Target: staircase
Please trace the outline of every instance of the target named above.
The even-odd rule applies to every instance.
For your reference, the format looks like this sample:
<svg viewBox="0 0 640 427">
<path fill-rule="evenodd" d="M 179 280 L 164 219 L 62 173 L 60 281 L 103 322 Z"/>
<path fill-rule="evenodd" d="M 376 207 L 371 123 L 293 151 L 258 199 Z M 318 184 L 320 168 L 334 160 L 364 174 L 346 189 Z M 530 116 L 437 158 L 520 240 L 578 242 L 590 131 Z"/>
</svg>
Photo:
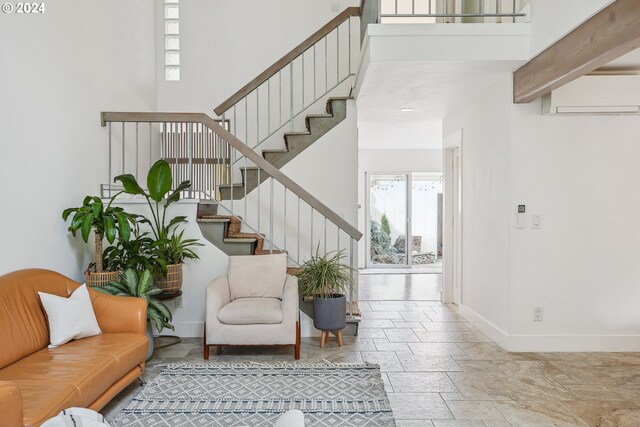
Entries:
<svg viewBox="0 0 640 427">
<path fill-rule="evenodd" d="M 109 128 L 109 181 L 132 163 L 127 157 L 134 153 L 136 177 L 138 169 L 145 170 L 158 158 L 165 158 L 171 165 L 176 183 L 187 180 L 192 182 L 191 189 L 183 193 L 183 198 L 200 199 L 196 220 L 204 237 L 227 255 L 263 255 L 273 253 L 287 253 L 289 275 L 299 271 L 300 265 L 318 250 L 325 253 L 341 250 L 346 253 L 346 261 L 352 268 L 356 266 L 357 243 L 363 235 L 359 230 L 279 170 L 346 119 L 348 102 L 354 80 L 352 72 L 352 39 L 359 40 L 357 28 L 353 38 L 351 19 L 360 15 L 360 8 L 348 8 L 213 110 L 218 118 L 196 113 L 102 112 L 102 125 Z M 348 333 L 356 334 L 358 321 L 357 285 L 348 296 Z M 265 147 L 279 136 L 283 135 L 284 147 Z M 310 303 L 301 301 L 301 310 L 310 316 L 314 315 Z M 114 190 L 110 185 L 105 187 L 110 193 Z M 324 113 L 315 113 L 323 106 Z M 316 53 L 324 51 L 324 58 Z M 121 155 L 112 155 L 121 149 Z"/>
<path fill-rule="evenodd" d="M 261 153 L 264 159 L 279 169 L 305 150 L 346 118 L 348 97 L 333 97 L 326 102 L 326 114 L 310 114 L 305 117 L 306 130 L 301 132 L 284 132 L 284 149 L 262 149 Z M 243 183 L 237 184 L 228 184 L 219 186 L 221 200 L 240 200 L 256 188 L 258 184 L 264 182 L 269 176 L 259 173 L 259 167 L 239 167 Z"/>
</svg>

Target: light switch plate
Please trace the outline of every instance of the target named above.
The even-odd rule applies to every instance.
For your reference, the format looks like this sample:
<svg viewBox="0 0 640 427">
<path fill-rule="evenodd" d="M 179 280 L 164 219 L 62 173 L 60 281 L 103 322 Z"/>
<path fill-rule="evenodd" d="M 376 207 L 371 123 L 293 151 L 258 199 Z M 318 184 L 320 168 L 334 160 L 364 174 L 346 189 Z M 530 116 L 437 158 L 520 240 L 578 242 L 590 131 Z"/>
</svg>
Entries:
<svg viewBox="0 0 640 427">
<path fill-rule="evenodd" d="M 537 214 L 533 214 L 535 215 L 532 215 L 532 228 L 535 229 L 542 229 L 541 216 Z"/>
</svg>

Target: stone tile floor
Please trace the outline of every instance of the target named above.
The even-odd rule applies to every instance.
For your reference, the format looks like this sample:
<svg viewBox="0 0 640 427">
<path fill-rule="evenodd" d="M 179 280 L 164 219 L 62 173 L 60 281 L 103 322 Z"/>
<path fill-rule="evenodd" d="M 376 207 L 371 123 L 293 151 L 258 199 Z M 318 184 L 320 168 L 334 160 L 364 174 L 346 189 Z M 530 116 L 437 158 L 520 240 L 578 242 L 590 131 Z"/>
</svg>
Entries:
<svg viewBox="0 0 640 427">
<path fill-rule="evenodd" d="M 394 301 L 374 300 L 359 303 L 363 314 L 359 337 L 346 337 L 342 348 L 333 340 L 323 349 L 319 348 L 319 338 L 303 338 L 301 361 L 368 362 L 379 363 L 398 427 L 423 426 L 451 427 L 494 426 L 640 426 L 640 353 L 507 353 L 458 315 L 455 309 L 436 301 Z M 201 338 L 188 338 L 176 346 L 157 351 L 145 372 L 144 379 L 149 380 L 160 372 L 165 363 L 202 362 Z M 294 361 L 290 350 L 230 348 L 213 357 L 209 361 Z M 136 383 L 126 389 L 104 409 L 103 413 L 112 420 L 141 388 Z"/>
</svg>

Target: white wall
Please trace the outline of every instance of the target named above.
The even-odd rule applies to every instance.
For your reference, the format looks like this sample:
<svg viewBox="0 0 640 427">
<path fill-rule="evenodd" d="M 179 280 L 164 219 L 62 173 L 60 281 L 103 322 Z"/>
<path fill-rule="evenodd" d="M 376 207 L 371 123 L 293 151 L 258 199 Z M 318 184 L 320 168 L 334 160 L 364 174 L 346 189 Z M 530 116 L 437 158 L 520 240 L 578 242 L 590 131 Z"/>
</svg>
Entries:
<svg viewBox="0 0 640 427">
<path fill-rule="evenodd" d="M 479 93 L 470 95 L 464 106 L 449 114 L 443 122 L 444 138 L 462 128 L 462 282 L 462 306 L 475 313 L 498 331 L 509 331 L 509 287 L 510 243 L 509 239 L 510 203 L 509 193 L 510 169 L 510 128 L 509 120 L 511 96 L 510 72 L 495 76 L 487 75 L 486 80 L 494 82 Z M 450 248 L 445 244 L 444 262 L 450 259 Z M 484 330 L 500 343 L 500 336 L 493 331 Z M 451 197 L 445 181 L 445 199 Z"/>
<path fill-rule="evenodd" d="M 528 8 L 530 13 L 529 20 L 531 27 L 531 55 L 535 56 L 554 42 L 568 33 L 587 19 L 609 4 L 614 0 L 520 0 L 521 7 Z"/>
<path fill-rule="evenodd" d="M 512 110 L 512 183 L 511 206 L 526 202 L 529 213 L 526 217 L 527 228 L 519 230 L 512 227 L 512 253 L 511 332 L 515 337 L 514 348 L 527 349 L 535 345 L 537 349 L 610 350 L 640 350 L 639 337 L 640 314 L 634 302 L 640 298 L 640 269 L 638 243 L 640 239 L 640 224 L 637 213 L 640 208 L 640 194 L 637 190 L 640 174 L 637 164 L 640 153 L 637 137 L 640 133 L 640 119 L 636 116 L 600 116 L 566 117 L 540 115 L 540 101 L 525 105 L 513 105 Z M 533 322 L 533 309 L 536 305 L 544 308 L 544 322 Z M 531 229 L 531 217 L 534 213 L 542 216 L 542 229 Z"/>
<path fill-rule="evenodd" d="M 0 70 L 0 159 L 0 188 L 3 198 L 0 211 L 0 222 L 4 224 L 3 243 L 0 258 L 0 274 L 27 267 L 49 268 L 79 280 L 92 257 L 88 247 L 81 240 L 71 238 L 61 217 L 62 209 L 81 204 L 85 194 L 98 194 L 99 184 L 107 181 L 107 130 L 100 127 L 100 112 L 107 110 L 154 110 L 156 105 L 154 3 L 119 0 L 107 2 L 59 0 L 46 4 L 47 11 L 41 15 L 0 14 L 0 50 L 3 64 Z"/>
<path fill-rule="evenodd" d="M 201 0 L 192 0 L 180 4 L 181 82 L 165 82 L 163 78 L 159 79 L 158 105 L 161 111 L 190 111 L 203 112 L 213 115 L 214 108 L 334 17 L 330 2 L 323 0 L 309 0 L 302 2 L 294 0 L 282 0 L 263 2 L 247 0 L 221 1 Z M 349 6 L 359 6 L 359 0 L 336 0 L 340 5 L 341 10 Z M 158 70 L 161 77 L 164 58 L 160 41 Z M 318 57 L 324 53 L 319 51 Z"/>
<path fill-rule="evenodd" d="M 463 208 L 463 255 L 462 314 L 510 351 L 640 351 L 638 332 L 640 317 L 634 303 L 640 295 L 637 241 L 640 237 L 640 226 L 636 213 L 640 206 L 640 199 L 635 188 L 640 176 L 635 160 L 640 154 L 636 136 L 640 133 L 640 121 L 637 116 L 590 116 L 576 117 L 542 116 L 540 101 L 525 105 L 513 105 L 511 101 L 511 78 L 507 75 L 499 77 L 490 91 L 471 96 L 467 105 L 451 113 L 444 121 L 444 136 L 462 128 Z M 516 206 L 526 204 L 525 229 L 516 228 Z M 533 307 L 543 307 L 544 321 L 533 322 Z M 541 215 L 542 229 L 532 229 L 531 221 L 534 214 Z"/>
</svg>

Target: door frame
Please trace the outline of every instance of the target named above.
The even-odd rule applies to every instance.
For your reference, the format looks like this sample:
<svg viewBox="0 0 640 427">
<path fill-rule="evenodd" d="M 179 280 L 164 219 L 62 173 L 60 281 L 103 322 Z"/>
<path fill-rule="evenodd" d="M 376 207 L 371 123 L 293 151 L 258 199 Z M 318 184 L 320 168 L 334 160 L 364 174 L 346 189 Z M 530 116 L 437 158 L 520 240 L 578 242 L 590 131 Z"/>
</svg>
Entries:
<svg viewBox="0 0 640 427">
<path fill-rule="evenodd" d="M 464 183 L 463 176 L 464 172 L 463 161 L 463 136 L 462 129 L 458 129 L 444 138 L 444 154 L 443 158 L 444 182 L 444 210 L 443 231 L 444 235 L 443 244 L 443 269 L 444 283 L 443 302 L 461 305 L 463 301 L 463 231 L 463 195 Z M 454 155 L 457 148 L 459 159 L 458 166 L 459 192 L 457 213 L 453 211 L 455 207 L 453 186 L 455 182 L 454 173 Z M 456 222 L 458 224 L 457 233 L 453 233 Z M 458 283 L 457 290 L 455 284 L 456 279 Z"/>
</svg>

